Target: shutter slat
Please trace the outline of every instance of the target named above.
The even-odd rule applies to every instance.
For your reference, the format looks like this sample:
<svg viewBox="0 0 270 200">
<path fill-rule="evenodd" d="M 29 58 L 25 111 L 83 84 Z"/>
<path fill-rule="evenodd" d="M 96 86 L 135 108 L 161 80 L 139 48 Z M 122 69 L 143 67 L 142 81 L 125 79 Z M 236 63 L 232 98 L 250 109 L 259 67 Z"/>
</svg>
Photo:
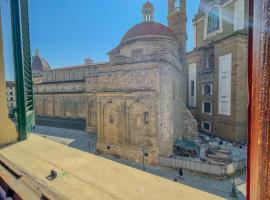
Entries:
<svg viewBox="0 0 270 200">
<path fill-rule="evenodd" d="M 14 61 L 15 67 L 17 95 L 18 115 L 18 121 L 19 139 L 22 140 L 26 139 L 28 133 L 34 125 L 34 107 L 33 92 L 32 69 L 31 65 L 30 42 L 29 28 L 28 7 L 28 0 L 11 0 L 10 4 L 12 15 L 12 27 L 13 47 Z"/>
</svg>

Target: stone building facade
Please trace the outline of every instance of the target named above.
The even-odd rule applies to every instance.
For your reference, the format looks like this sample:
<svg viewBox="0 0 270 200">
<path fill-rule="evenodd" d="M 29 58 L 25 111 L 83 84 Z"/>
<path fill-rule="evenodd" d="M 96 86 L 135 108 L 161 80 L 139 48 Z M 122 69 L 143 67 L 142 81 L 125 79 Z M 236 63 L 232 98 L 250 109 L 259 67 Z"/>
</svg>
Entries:
<svg viewBox="0 0 270 200">
<path fill-rule="evenodd" d="M 201 0 L 199 10 L 193 21 L 195 40 L 195 49 L 187 54 L 187 62 L 189 81 L 189 85 L 188 104 L 189 108 L 199 123 L 200 131 L 208 134 L 212 136 L 235 142 L 242 142 L 246 140 L 247 122 L 247 106 L 248 102 L 247 75 L 247 50 L 248 46 L 247 31 L 247 23 L 248 9 L 247 0 L 225 0 L 221 1 L 213 0 Z"/>
<path fill-rule="evenodd" d="M 97 72 L 97 68 L 109 67 L 109 63 L 100 63 L 96 64 L 90 63 L 85 63 L 85 64 L 76 66 L 72 66 L 59 69 L 53 69 L 41 72 L 41 76 L 37 76 L 34 78 L 35 84 L 34 90 L 35 96 L 35 101 L 36 115 L 41 116 L 57 117 L 75 119 L 81 119 L 86 120 L 87 123 L 86 130 L 90 132 L 96 131 L 96 111 L 97 109 L 95 93 L 87 93 L 88 84 L 91 84 L 91 82 L 86 80 L 91 76 L 95 77 Z M 33 65 L 33 69 L 35 69 L 35 65 Z"/>
<path fill-rule="evenodd" d="M 8 107 L 9 112 L 11 113 L 14 108 L 16 108 L 16 95 L 15 82 L 13 81 L 6 81 L 6 92 Z"/>
<path fill-rule="evenodd" d="M 169 27 L 163 25 L 154 21 L 154 6 L 149 2 L 145 3 L 142 9 L 142 22 L 136 25 L 126 32 L 118 46 L 108 53 L 110 62 L 98 63 L 87 62 L 80 66 L 49 70 L 47 62 L 37 62 L 40 66 L 36 69 L 44 69 L 42 73 L 35 76 L 36 115 L 55 116 L 70 118 L 81 118 L 87 120 L 86 131 L 96 130 L 98 135 L 97 148 L 100 152 L 141 162 L 144 155 L 145 161 L 151 164 L 157 164 L 159 155 L 170 156 L 173 152 L 173 145 L 176 140 L 184 138 L 194 140 L 198 132 L 197 123 L 191 113 L 186 106 L 186 96 L 185 87 L 187 81 L 185 63 L 186 39 L 186 0 L 175 1 L 168 0 L 169 13 L 168 15 Z M 40 55 L 36 53 L 37 59 L 42 59 Z"/>
</svg>

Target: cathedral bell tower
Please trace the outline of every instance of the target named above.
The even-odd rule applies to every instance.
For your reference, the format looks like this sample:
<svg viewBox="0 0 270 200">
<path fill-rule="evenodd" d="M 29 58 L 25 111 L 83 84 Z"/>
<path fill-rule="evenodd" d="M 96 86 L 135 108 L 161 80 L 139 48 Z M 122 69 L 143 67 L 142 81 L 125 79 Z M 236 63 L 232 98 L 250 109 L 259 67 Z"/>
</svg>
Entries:
<svg viewBox="0 0 270 200">
<path fill-rule="evenodd" d="M 181 59 L 185 59 L 186 47 L 187 40 L 186 25 L 187 20 L 186 13 L 186 0 L 168 0 L 168 24 L 169 28 L 173 31 L 176 36 L 181 47 L 180 51 L 179 52 L 181 56 L 180 57 Z"/>
<path fill-rule="evenodd" d="M 188 72 L 186 60 L 186 50 L 187 38 L 186 25 L 187 21 L 186 12 L 186 0 L 168 0 L 168 26 L 173 32 L 177 38 L 178 41 L 180 45 L 180 48 L 178 52 L 179 54 L 179 60 L 182 65 L 183 81 L 182 85 L 183 87 L 183 95 L 184 99 L 183 100 L 186 105 L 187 105 L 188 95 L 188 81 L 187 76 L 188 78 Z"/>
</svg>

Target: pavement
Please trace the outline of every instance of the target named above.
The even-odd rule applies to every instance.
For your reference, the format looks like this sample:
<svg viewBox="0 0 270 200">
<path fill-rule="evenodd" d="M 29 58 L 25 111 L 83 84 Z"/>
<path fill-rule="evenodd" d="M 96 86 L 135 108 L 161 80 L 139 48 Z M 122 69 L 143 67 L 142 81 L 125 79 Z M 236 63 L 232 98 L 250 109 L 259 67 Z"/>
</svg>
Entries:
<svg viewBox="0 0 270 200">
<path fill-rule="evenodd" d="M 244 174 L 237 175 L 226 179 L 218 179 L 214 177 L 209 176 L 191 172 L 185 171 L 182 179 L 178 178 L 178 171 L 179 170 L 165 167 L 157 167 L 145 165 L 145 171 L 152 174 L 174 181 L 175 178 L 177 178 L 177 182 L 189 186 L 196 188 L 200 190 L 215 194 L 226 199 L 231 199 L 230 194 L 232 190 L 233 180 L 235 181 L 236 189 L 238 197 L 237 199 L 244 200 L 246 192 L 246 175 Z M 41 135 L 55 141 L 69 146 L 86 152 L 92 153 L 96 153 L 95 143 L 96 145 L 97 138 L 95 133 L 90 133 L 90 134 L 80 130 L 75 130 L 60 128 L 41 126 L 36 126 L 34 133 Z M 99 155 L 103 157 L 128 166 L 142 170 L 144 168 L 142 164 L 133 161 L 123 160 L 118 159 L 111 156 Z"/>
<path fill-rule="evenodd" d="M 97 138 L 95 133 L 86 133 L 85 131 L 69 129 L 59 128 L 53 127 L 41 126 L 37 125 L 35 128 L 34 133 L 46 137 L 55 141 L 69 146 L 86 152 L 95 152 L 96 150 L 96 142 Z"/>
<path fill-rule="evenodd" d="M 84 132 L 86 125 L 86 120 L 84 119 L 71 119 L 54 117 L 38 116 L 36 118 L 36 124 L 40 126 L 54 127 L 59 128 L 71 129 L 76 130 L 83 130 Z"/>
</svg>

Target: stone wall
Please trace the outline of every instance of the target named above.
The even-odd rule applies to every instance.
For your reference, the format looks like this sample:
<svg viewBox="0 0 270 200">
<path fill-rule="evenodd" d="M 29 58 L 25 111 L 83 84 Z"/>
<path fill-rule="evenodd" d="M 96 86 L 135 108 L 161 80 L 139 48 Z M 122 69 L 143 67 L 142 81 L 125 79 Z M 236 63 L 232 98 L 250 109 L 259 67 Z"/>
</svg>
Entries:
<svg viewBox="0 0 270 200">
<path fill-rule="evenodd" d="M 182 93 L 181 76 L 180 72 L 175 69 L 169 65 L 165 65 L 160 68 L 160 82 L 159 115 L 159 137 L 158 139 L 160 151 L 161 154 L 166 156 L 172 154 L 173 149 L 173 144 L 177 137 L 182 134 L 181 129 L 182 124 L 181 117 L 179 108 L 180 102 L 181 104 L 183 94 Z"/>
<path fill-rule="evenodd" d="M 63 68 L 56 69 L 42 72 L 42 82 L 45 83 L 59 82 L 74 81 L 83 80 L 83 81 L 90 76 L 92 76 L 96 75 L 96 68 L 99 67 L 104 67 L 108 66 L 108 63 L 98 63 L 96 64 L 85 64 L 76 66 L 72 66 Z"/>
<path fill-rule="evenodd" d="M 92 131 L 93 127 L 97 129 L 97 150 L 101 152 L 123 158 L 142 162 L 142 153 L 145 152 L 146 163 L 153 164 L 157 164 L 159 155 L 167 156 L 173 154 L 173 144 L 176 139 L 180 138 L 189 133 L 193 136 L 194 127 L 191 128 L 183 127 L 188 124 L 182 120 L 189 119 L 191 124 L 192 122 L 190 113 L 181 111 L 186 98 L 184 93 L 185 79 L 185 75 L 183 67 L 180 60 L 179 44 L 175 38 L 164 36 L 149 36 L 145 37 L 139 37 L 131 41 L 121 43 L 116 49 L 109 53 L 111 61 L 110 65 L 89 66 L 67 69 L 47 71 L 43 82 L 37 85 L 36 90 L 36 110 L 38 115 L 57 116 L 68 118 L 82 118 L 87 120 L 87 131 Z M 141 57 L 133 57 L 133 51 L 141 52 Z"/>
<path fill-rule="evenodd" d="M 151 69 L 137 70 L 135 69 L 131 71 L 122 71 L 111 73 L 104 73 L 99 75 L 97 82 L 98 91 L 127 91 L 146 90 L 144 91 L 151 90 L 156 90 L 158 86 L 158 78 L 157 80 L 158 74 L 158 70 L 156 69 Z"/>
<path fill-rule="evenodd" d="M 113 154 L 119 154 L 128 159 L 136 160 L 137 154 L 126 156 L 127 153 L 123 154 L 119 151 L 123 149 L 141 152 L 141 148 L 150 152 L 156 149 L 157 121 L 157 112 L 156 95 L 152 92 L 137 92 L 128 94 L 118 93 L 98 93 L 97 96 L 98 107 L 97 118 L 97 122 L 98 142 L 100 147 L 113 146 L 115 150 Z M 104 151 L 104 148 L 100 149 Z M 110 153 L 113 151 L 107 151 Z"/>
<path fill-rule="evenodd" d="M 247 72 L 247 36 L 241 34 L 237 34 L 220 41 L 212 43 L 211 49 L 214 49 L 214 67 L 205 71 L 206 61 L 206 57 L 209 47 L 199 48 L 188 54 L 188 65 L 196 62 L 197 68 L 197 73 L 196 98 L 197 100 L 195 108 L 189 108 L 193 115 L 197 120 L 201 131 L 212 136 L 221 138 L 225 140 L 238 142 L 242 142 L 246 140 L 247 120 L 247 105 L 248 101 Z M 231 98 L 231 115 L 221 115 L 218 113 L 219 97 L 219 57 L 227 54 L 232 54 Z M 203 95 L 202 86 L 204 82 L 213 83 L 213 95 L 209 96 Z M 212 114 L 202 114 L 202 102 L 207 101 L 212 102 Z M 201 121 L 207 121 L 211 123 L 212 129 L 209 133 L 201 129 Z"/>
<path fill-rule="evenodd" d="M 213 134 L 222 138 L 223 139 L 227 139 L 231 141 L 244 142 L 246 138 L 247 124 L 247 104 L 248 100 L 247 71 L 248 66 L 247 63 L 247 44 L 247 37 L 243 36 L 237 36 L 239 37 L 234 37 L 229 40 L 225 40 L 215 45 L 215 67 L 216 74 L 218 71 L 218 61 L 219 57 L 231 53 L 232 55 L 232 60 L 231 99 L 231 116 L 219 115 L 218 112 L 218 101 L 215 102 L 214 106 L 215 118 L 214 116 Z M 218 84 L 214 84 L 214 91 L 215 89 L 214 95 L 215 99 L 218 99 Z M 218 83 L 218 74 L 215 77 L 215 82 Z"/>
<path fill-rule="evenodd" d="M 182 136 L 184 139 L 195 140 L 196 140 L 197 137 L 199 132 L 198 128 L 198 124 L 196 120 L 193 116 L 190 111 L 186 106 L 187 105 L 183 104 L 181 106 L 181 110 L 183 118 L 183 132 Z"/>
<path fill-rule="evenodd" d="M 86 130 L 90 131 L 96 129 L 96 100 L 94 96 L 83 94 L 49 94 L 51 95 L 46 94 L 42 95 L 35 95 L 35 107 L 36 115 L 40 116 L 57 117 L 63 118 L 80 119 L 87 119 L 87 125 Z"/>
<path fill-rule="evenodd" d="M 73 81 L 75 82 L 62 83 L 64 82 L 50 83 L 41 83 L 37 84 L 34 86 L 34 90 L 35 94 L 45 94 L 64 93 L 81 93 L 85 91 L 85 82 L 83 81 Z"/>
<path fill-rule="evenodd" d="M 120 159 L 124 159 L 131 160 L 142 163 L 144 159 L 144 161 L 145 163 L 150 165 L 154 165 L 154 166 L 159 164 L 158 160 L 159 152 L 157 149 L 151 149 L 151 151 L 147 150 L 146 149 L 145 153 L 143 149 L 134 149 L 130 147 L 118 145 L 108 145 L 101 143 L 97 143 L 98 154 L 99 153 L 107 155 L 110 155 Z"/>
<path fill-rule="evenodd" d="M 213 6 L 213 2 L 212 0 L 208 0 L 203 2 L 202 10 L 202 14 L 200 10 L 198 14 L 193 20 L 194 26 L 194 28 L 195 26 L 197 31 L 196 36 L 196 43 L 198 48 L 207 46 L 212 43 L 223 39 L 228 37 L 229 36 L 234 33 L 234 17 L 235 19 L 234 12 L 235 14 L 234 9 L 241 9 L 239 8 L 235 8 L 234 3 L 236 1 L 232 1 L 229 3 L 225 2 L 220 4 L 220 12 L 222 19 L 220 22 L 220 31 L 217 31 L 219 32 L 213 34 L 209 34 L 209 36 L 206 36 L 207 26 L 206 20 L 209 19 L 206 17 L 208 17 L 207 13 L 203 13 Z M 245 19 L 249 18 L 248 17 L 248 1 L 244 0 L 245 2 Z M 245 29 L 241 30 L 238 30 L 238 32 L 246 33 L 247 35 L 247 23 Z"/>
</svg>

